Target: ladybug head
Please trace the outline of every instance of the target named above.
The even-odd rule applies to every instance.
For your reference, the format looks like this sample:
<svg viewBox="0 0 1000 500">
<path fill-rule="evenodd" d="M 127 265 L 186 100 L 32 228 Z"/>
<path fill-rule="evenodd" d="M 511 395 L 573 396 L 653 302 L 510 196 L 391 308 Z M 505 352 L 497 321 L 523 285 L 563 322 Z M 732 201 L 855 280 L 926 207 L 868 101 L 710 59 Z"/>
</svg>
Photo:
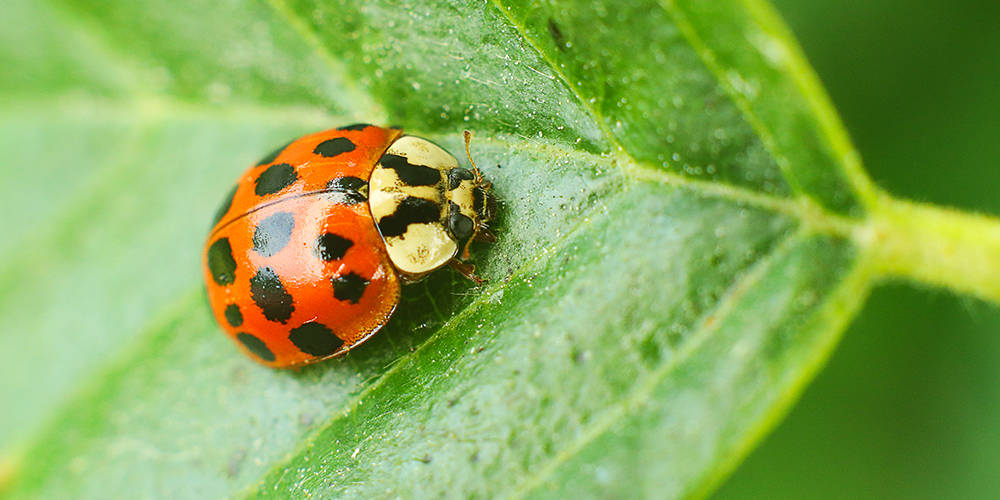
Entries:
<svg viewBox="0 0 1000 500">
<path fill-rule="evenodd" d="M 469 161 L 472 166 L 473 186 L 473 195 L 474 209 L 477 216 L 477 228 L 486 229 L 486 224 L 493 219 L 497 211 L 497 202 L 495 197 L 492 193 L 492 184 L 484 178 L 481 172 L 475 164 L 471 156 L 470 148 L 471 132 L 465 130 L 464 135 L 467 156 Z"/>
<path fill-rule="evenodd" d="M 448 223 L 449 229 L 458 242 L 461 249 L 461 259 L 469 259 L 469 246 L 472 241 L 495 241 L 495 236 L 488 230 L 488 224 L 494 217 L 497 211 L 497 202 L 492 192 L 492 184 L 484 178 L 472 159 L 469 149 L 471 133 L 466 130 L 465 135 L 466 150 L 473 170 L 458 168 L 449 172 L 449 188 L 448 197 L 450 201 Z"/>
</svg>

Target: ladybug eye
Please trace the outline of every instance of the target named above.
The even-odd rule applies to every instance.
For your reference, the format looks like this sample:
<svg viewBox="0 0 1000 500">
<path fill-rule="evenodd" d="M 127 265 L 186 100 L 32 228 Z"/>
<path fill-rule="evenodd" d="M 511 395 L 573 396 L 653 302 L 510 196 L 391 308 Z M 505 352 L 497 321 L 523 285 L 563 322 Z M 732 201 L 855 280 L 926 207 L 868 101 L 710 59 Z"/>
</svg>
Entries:
<svg viewBox="0 0 1000 500">
<path fill-rule="evenodd" d="M 471 172 L 462 168 L 456 168 L 449 170 L 447 174 L 449 185 L 448 189 L 453 190 L 458 189 L 463 180 L 474 180 L 475 178 Z"/>
<path fill-rule="evenodd" d="M 454 237 L 460 241 L 466 240 L 472 236 L 474 229 L 474 225 L 472 220 L 461 212 L 459 206 L 452 202 L 449 206 L 449 212 L 448 221 L 449 229 Z"/>
</svg>

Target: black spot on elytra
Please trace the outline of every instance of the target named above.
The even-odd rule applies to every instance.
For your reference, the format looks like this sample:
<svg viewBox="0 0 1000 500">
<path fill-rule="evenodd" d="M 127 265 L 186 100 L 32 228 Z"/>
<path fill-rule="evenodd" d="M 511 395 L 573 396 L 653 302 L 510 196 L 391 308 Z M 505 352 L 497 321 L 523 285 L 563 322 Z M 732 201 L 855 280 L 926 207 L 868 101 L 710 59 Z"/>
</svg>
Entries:
<svg viewBox="0 0 1000 500">
<path fill-rule="evenodd" d="M 262 158 L 257 162 L 256 166 L 261 166 L 275 161 L 278 156 L 290 145 L 295 141 L 291 141 L 274 150 L 270 153 Z"/>
<path fill-rule="evenodd" d="M 207 260 L 209 269 L 213 279 L 219 286 L 225 286 L 233 283 L 235 279 L 235 275 L 236 263 L 233 257 L 231 245 L 228 238 L 221 238 L 213 243 L 209 248 L 207 252 Z"/>
<path fill-rule="evenodd" d="M 409 224 L 436 222 L 441 219 L 440 207 L 434 202 L 422 198 L 406 197 L 399 205 L 394 213 L 383 217 L 378 222 L 378 228 L 383 237 L 402 236 L 406 231 Z"/>
<path fill-rule="evenodd" d="M 266 319 L 270 321 L 284 323 L 288 321 L 294 309 L 292 296 L 288 294 L 280 280 L 271 267 L 262 267 L 250 281 L 250 288 L 252 299 L 262 311 Z"/>
<path fill-rule="evenodd" d="M 224 311 L 224 315 L 227 321 L 230 325 L 234 327 L 238 327 L 242 325 L 243 321 L 243 317 L 241 312 L 239 308 L 236 304 L 229 304 Z"/>
<path fill-rule="evenodd" d="M 551 36 L 555 44 L 557 49 L 561 51 L 565 51 L 567 47 L 566 46 L 565 38 L 563 34 L 555 21 L 551 18 L 548 18 L 548 29 Z"/>
<path fill-rule="evenodd" d="M 212 225 L 216 225 L 225 215 L 231 207 L 238 187 L 238 185 L 234 185 L 231 189 L 222 203 L 218 208 L 215 214 Z"/>
<path fill-rule="evenodd" d="M 327 188 L 333 190 L 352 191 L 360 193 L 367 186 L 367 182 L 357 177 L 346 176 L 335 178 L 328 182 Z"/>
<path fill-rule="evenodd" d="M 453 202 L 450 202 L 449 209 L 449 213 L 448 226 L 453 236 L 458 240 L 463 242 L 472 236 L 474 228 L 473 220 L 461 213 L 459 206 Z"/>
<path fill-rule="evenodd" d="M 339 137 L 320 142 L 314 149 L 314 153 L 328 158 L 332 157 L 355 150 L 356 146 L 350 139 L 343 137 Z"/>
<path fill-rule="evenodd" d="M 352 241 L 339 235 L 331 233 L 326 233 L 319 237 L 316 243 L 315 251 L 318 257 L 327 262 L 342 259 L 349 248 L 354 245 Z"/>
<path fill-rule="evenodd" d="M 406 184 L 412 186 L 431 186 L 437 184 L 441 181 L 441 175 L 440 171 L 434 168 L 422 165 L 411 164 L 406 157 L 387 153 L 380 158 L 379 163 L 383 166 L 394 170 L 400 179 Z"/>
<path fill-rule="evenodd" d="M 294 227 L 294 215 L 288 212 L 277 212 L 260 221 L 254 230 L 252 239 L 255 251 L 262 256 L 269 257 L 275 254 L 285 247 L 289 241 Z"/>
<path fill-rule="evenodd" d="M 272 362 L 276 359 L 273 353 L 262 340 L 251 334 L 242 332 L 237 334 L 237 340 L 241 342 L 249 351 L 263 360 L 268 362 Z"/>
<path fill-rule="evenodd" d="M 334 297 L 339 300 L 344 301 L 349 301 L 356 304 L 362 297 L 370 281 L 365 279 L 355 273 L 351 272 L 347 274 L 331 278 L 334 290 Z"/>
<path fill-rule="evenodd" d="M 349 125 L 340 127 L 336 130 L 347 131 L 358 131 L 363 130 L 368 127 L 372 126 L 371 124 L 363 123 L 357 123 Z"/>
<path fill-rule="evenodd" d="M 290 330 L 289 340 L 304 353 L 314 356 L 328 356 L 336 352 L 343 345 L 343 340 L 338 337 L 327 326 L 314 322 L 309 322 Z"/>
<path fill-rule="evenodd" d="M 327 189 L 332 190 L 337 196 L 335 201 L 346 204 L 354 204 L 363 202 L 367 200 L 367 182 L 357 177 L 338 177 L 328 182 Z"/>
<path fill-rule="evenodd" d="M 294 183 L 298 178 L 297 172 L 292 165 L 285 163 L 280 163 L 269 167 L 256 179 L 255 194 L 259 196 L 263 196 L 273 194 L 279 192 Z"/>
<path fill-rule="evenodd" d="M 463 180 L 474 180 L 474 175 L 468 170 L 461 168 L 456 168 L 448 171 L 449 190 L 453 190 L 459 187 Z"/>
</svg>

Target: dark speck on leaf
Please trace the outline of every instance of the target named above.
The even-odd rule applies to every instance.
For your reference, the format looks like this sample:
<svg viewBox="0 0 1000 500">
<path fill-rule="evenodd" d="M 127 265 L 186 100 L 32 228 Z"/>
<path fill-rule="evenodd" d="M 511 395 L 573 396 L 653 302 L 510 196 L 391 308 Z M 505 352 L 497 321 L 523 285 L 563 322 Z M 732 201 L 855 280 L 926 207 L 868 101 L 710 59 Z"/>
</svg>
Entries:
<svg viewBox="0 0 1000 500">
<path fill-rule="evenodd" d="M 245 460 L 247 453 L 245 449 L 239 449 L 232 453 L 227 464 L 227 476 L 231 479 L 236 477 L 239 473 Z"/>
<path fill-rule="evenodd" d="M 551 36 L 558 50 L 565 51 L 567 47 L 565 42 L 565 38 L 563 34 L 555 21 L 551 17 L 548 20 L 548 28 Z"/>
<path fill-rule="evenodd" d="M 315 416 L 310 413 L 304 413 L 299 416 L 298 422 L 300 426 L 308 428 L 312 426 L 315 421 Z"/>
</svg>

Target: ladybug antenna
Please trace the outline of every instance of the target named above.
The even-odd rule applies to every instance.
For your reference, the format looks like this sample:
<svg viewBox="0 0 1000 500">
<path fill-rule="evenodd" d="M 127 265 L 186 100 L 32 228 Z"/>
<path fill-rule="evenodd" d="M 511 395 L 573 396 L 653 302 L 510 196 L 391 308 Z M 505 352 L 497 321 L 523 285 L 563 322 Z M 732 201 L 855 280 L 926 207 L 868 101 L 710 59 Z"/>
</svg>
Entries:
<svg viewBox="0 0 1000 500">
<path fill-rule="evenodd" d="M 472 134 L 469 130 L 465 130 L 464 133 L 465 146 L 467 154 L 468 159 L 473 168 L 473 172 L 476 178 L 477 185 L 483 183 L 483 177 L 480 171 L 474 162 L 472 158 L 470 149 L 470 145 Z"/>
</svg>

